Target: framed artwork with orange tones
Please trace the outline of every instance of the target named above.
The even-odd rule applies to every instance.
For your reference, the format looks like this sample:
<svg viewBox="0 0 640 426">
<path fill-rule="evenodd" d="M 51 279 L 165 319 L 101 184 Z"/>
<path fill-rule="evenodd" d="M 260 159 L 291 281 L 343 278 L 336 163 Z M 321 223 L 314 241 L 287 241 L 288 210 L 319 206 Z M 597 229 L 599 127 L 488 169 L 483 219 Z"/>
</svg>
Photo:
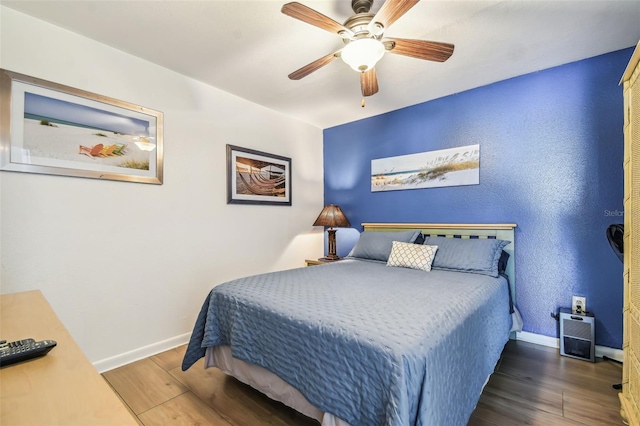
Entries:
<svg viewBox="0 0 640 426">
<path fill-rule="evenodd" d="M 0 69 L 0 165 L 0 170 L 156 184 L 162 184 L 163 160 L 163 113 L 154 110 L 82 90 L 6 70 Z"/>
</svg>

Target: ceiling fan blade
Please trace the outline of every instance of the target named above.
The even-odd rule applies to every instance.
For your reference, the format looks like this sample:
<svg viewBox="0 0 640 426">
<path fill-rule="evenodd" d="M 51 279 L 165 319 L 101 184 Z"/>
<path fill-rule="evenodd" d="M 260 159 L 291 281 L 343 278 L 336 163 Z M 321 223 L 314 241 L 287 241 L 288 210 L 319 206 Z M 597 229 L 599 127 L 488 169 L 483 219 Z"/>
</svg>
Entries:
<svg viewBox="0 0 640 426">
<path fill-rule="evenodd" d="M 298 2 L 293 2 L 285 4 L 280 11 L 284 14 L 335 34 L 340 34 L 341 32 L 345 32 L 350 35 L 353 35 L 352 31 L 330 18 Z"/>
<path fill-rule="evenodd" d="M 446 61 L 453 53 L 454 49 L 454 45 L 446 43 L 409 39 L 386 38 L 382 40 L 385 46 L 390 46 L 387 50 L 391 53 L 407 56 L 419 59 L 441 62 Z"/>
<path fill-rule="evenodd" d="M 334 60 L 340 56 L 340 51 L 336 51 L 338 52 L 331 53 L 310 63 L 299 69 L 290 74 L 289 74 L 288 78 L 294 80 L 298 80 L 312 73 L 322 67 L 330 63 Z"/>
<path fill-rule="evenodd" d="M 375 68 L 371 68 L 371 69 L 365 72 L 360 73 L 361 89 L 363 96 L 371 96 L 377 93 L 379 89 L 378 84 L 377 76 L 375 70 Z"/>
<path fill-rule="evenodd" d="M 376 23 L 380 23 L 386 29 L 421 0 L 386 0 L 380 9 L 371 21 L 370 25 Z"/>
</svg>

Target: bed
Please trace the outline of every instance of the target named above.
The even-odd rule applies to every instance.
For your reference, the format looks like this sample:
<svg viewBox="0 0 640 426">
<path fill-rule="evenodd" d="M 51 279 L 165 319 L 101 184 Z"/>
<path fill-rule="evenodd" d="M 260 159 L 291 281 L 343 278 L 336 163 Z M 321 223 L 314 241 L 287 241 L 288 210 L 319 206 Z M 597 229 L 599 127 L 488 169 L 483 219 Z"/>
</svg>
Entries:
<svg viewBox="0 0 640 426">
<path fill-rule="evenodd" d="M 205 356 L 205 367 L 215 367 L 327 426 L 388 425 L 462 425 L 467 423 L 511 333 L 522 326 L 515 305 L 514 224 L 368 224 L 349 256 L 339 262 L 242 278 L 216 286 L 206 298 L 197 319 L 182 365 L 183 371 Z"/>
</svg>

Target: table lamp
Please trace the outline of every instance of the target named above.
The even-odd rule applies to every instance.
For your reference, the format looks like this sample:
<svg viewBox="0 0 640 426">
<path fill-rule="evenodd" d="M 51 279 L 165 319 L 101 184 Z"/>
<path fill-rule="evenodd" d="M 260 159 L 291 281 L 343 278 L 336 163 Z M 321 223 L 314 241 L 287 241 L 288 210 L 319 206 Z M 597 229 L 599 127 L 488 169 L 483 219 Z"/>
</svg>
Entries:
<svg viewBox="0 0 640 426">
<path fill-rule="evenodd" d="M 327 226 L 331 228 L 328 231 L 328 253 L 326 257 L 319 259 L 326 261 L 333 261 L 341 259 L 336 252 L 336 229 L 332 229 L 335 227 L 350 227 L 350 224 L 339 206 L 331 204 L 324 207 L 320 214 L 312 226 Z"/>
</svg>

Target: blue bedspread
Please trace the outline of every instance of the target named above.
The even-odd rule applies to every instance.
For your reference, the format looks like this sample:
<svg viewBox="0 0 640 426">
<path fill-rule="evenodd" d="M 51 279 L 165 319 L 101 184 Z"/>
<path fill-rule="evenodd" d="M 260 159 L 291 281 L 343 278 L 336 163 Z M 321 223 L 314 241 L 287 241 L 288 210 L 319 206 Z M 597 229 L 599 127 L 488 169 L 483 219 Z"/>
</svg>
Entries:
<svg viewBox="0 0 640 426">
<path fill-rule="evenodd" d="M 196 323 L 182 366 L 184 371 L 204 355 L 206 346 L 229 345 L 235 357 L 268 369 L 296 388 L 316 407 L 337 416 L 353 425 L 465 425 L 474 409 L 486 378 L 491 374 L 508 338 L 511 321 L 506 280 L 477 274 L 433 270 L 429 272 L 387 266 L 383 263 L 355 260 L 344 260 L 336 263 L 247 277 L 216 286 L 206 299 Z"/>
</svg>

